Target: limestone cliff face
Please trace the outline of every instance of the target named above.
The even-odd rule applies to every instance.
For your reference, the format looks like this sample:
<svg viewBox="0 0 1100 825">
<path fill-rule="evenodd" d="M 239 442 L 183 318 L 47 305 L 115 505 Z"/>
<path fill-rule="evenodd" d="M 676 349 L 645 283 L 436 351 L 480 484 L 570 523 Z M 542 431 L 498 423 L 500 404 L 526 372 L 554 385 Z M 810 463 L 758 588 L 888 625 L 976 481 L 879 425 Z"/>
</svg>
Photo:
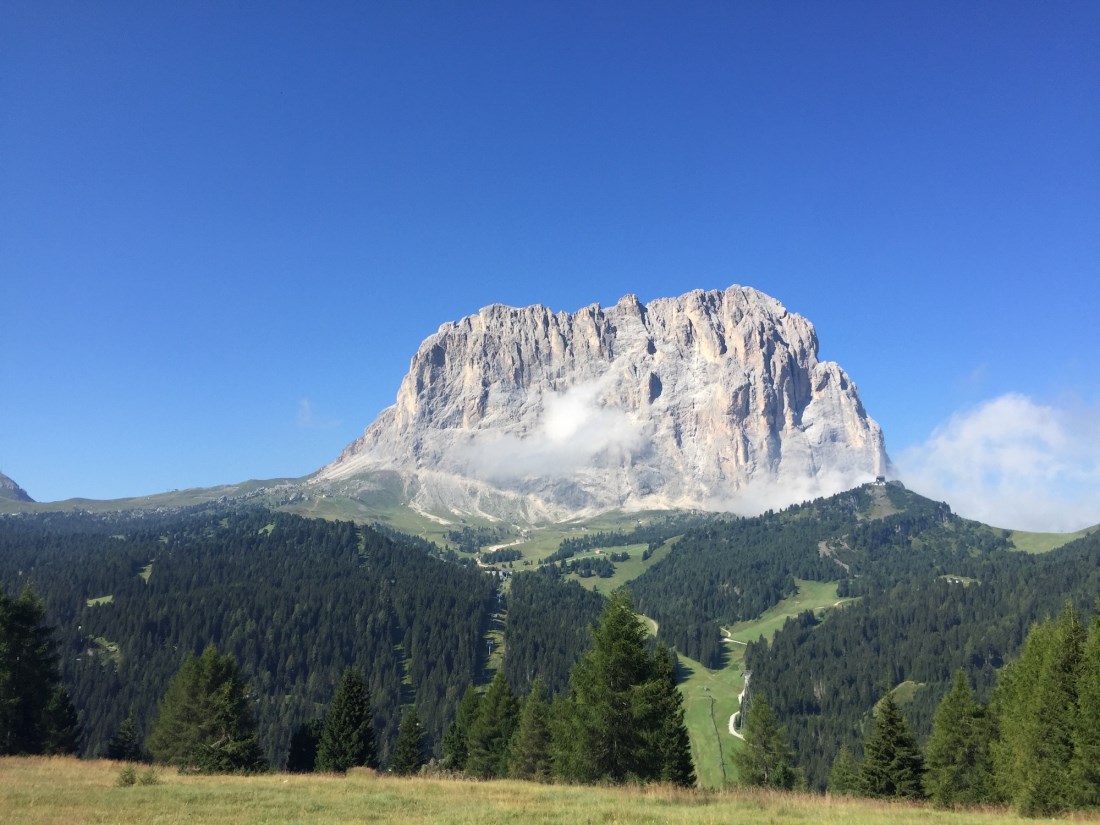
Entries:
<svg viewBox="0 0 1100 825">
<path fill-rule="evenodd" d="M 398 473 L 411 504 L 432 512 L 476 513 L 534 519 L 555 518 L 610 509 L 695 508 L 751 512 L 845 489 L 881 473 L 886 462 L 882 431 L 863 409 L 854 384 L 837 364 L 817 360 L 818 341 L 811 323 L 757 290 L 734 285 L 725 291 L 697 291 L 644 305 L 629 295 L 608 309 L 593 305 L 572 313 L 494 305 L 442 328 L 422 343 L 392 405 L 312 481 L 322 485 L 389 471 Z"/>
</svg>

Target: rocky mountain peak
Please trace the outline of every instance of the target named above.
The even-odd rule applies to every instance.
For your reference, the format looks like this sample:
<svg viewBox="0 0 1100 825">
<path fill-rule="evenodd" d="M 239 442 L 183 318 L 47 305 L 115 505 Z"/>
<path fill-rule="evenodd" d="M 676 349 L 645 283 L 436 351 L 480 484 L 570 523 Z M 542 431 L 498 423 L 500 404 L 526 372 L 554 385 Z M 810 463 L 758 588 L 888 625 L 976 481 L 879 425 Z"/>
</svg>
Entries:
<svg viewBox="0 0 1100 825">
<path fill-rule="evenodd" d="M 734 285 L 724 291 L 697 291 L 644 304 L 629 294 L 607 309 L 595 303 L 569 314 L 537 305 L 519 308 L 496 304 L 441 327 L 420 346 L 391 406 L 311 481 L 324 485 L 386 471 L 399 474 L 411 504 L 433 513 L 467 513 L 541 520 L 615 509 L 701 508 L 753 512 L 850 487 L 881 473 L 886 461 L 882 431 L 863 409 L 854 384 L 836 363 L 817 361 L 818 341 L 812 323 L 756 289 Z"/>
<path fill-rule="evenodd" d="M 26 491 L 17 484 L 14 480 L 0 472 L 0 498 L 25 502 L 33 502 L 33 500 Z"/>
</svg>

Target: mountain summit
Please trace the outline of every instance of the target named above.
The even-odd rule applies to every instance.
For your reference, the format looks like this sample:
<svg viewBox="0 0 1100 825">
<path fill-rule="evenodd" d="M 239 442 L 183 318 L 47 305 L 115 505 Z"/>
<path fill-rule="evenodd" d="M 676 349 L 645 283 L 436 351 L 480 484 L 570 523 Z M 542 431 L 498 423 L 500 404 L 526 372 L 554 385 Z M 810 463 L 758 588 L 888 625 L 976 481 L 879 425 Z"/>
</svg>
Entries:
<svg viewBox="0 0 1100 825">
<path fill-rule="evenodd" d="M 395 400 L 337 460 L 320 470 L 310 481 L 323 487 L 377 484 L 380 478 L 400 478 L 405 499 L 419 511 L 542 520 L 616 509 L 691 508 L 753 512 L 845 489 L 882 473 L 887 461 L 881 429 L 865 412 L 852 381 L 836 363 L 818 361 L 818 339 L 811 323 L 757 290 L 735 285 L 724 291 L 697 291 L 644 304 L 630 294 L 608 309 L 594 304 L 572 314 L 540 306 L 517 308 L 497 304 L 442 327 L 420 345 Z"/>
</svg>

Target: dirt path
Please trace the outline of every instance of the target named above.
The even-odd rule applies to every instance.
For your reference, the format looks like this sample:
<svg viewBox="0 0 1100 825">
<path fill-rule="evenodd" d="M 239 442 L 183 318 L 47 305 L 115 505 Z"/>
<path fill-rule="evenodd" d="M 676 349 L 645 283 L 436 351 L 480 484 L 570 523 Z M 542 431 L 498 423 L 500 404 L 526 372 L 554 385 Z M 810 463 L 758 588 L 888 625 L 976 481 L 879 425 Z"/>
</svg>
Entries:
<svg viewBox="0 0 1100 825">
<path fill-rule="evenodd" d="M 728 728 L 730 734 L 735 737 L 744 740 L 744 736 L 737 729 L 737 725 L 741 712 L 740 708 L 743 702 L 743 699 L 748 689 L 751 675 L 751 671 L 744 671 L 744 681 L 742 690 L 738 696 L 738 701 L 739 709 L 729 717 Z"/>
</svg>

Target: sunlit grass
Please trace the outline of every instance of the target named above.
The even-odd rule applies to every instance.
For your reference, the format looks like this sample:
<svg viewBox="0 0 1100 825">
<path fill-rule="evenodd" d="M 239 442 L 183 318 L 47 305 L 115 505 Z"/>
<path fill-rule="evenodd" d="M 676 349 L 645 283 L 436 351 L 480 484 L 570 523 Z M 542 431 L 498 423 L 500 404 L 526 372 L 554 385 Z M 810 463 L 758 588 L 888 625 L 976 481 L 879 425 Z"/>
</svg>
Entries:
<svg viewBox="0 0 1100 825">
<path fill-rule="evenodd" d="M 518 823 L 525 825 L 593 823 L 665 823 L 672 825 L 757 825 L 761 823 L 823 823 L 827 825 L 861 825 L 865 823 L 931 824 L 1014 823 L 1027 821 L 1001 811 L 951 813 L 927 807 L 805 795 L 744 791 L 710 792 L 667 787 L 611 788 L 543 785 L 511 781 L 483 782 L 380 776 L 368 771 L 351 771 L 347 777 L 275 774 L 252 777 L 196 777 L 161 770 L 158 785 L 119 787 L 116 780 L 124 765 L 104 760 L 84 762 L 67 758 L 13 757 L 0 759 L 0 821 L 31 824 L 131 823 L 241 825 L 268 823 L 452 823 L 459 825 Z"/>
</svg>

